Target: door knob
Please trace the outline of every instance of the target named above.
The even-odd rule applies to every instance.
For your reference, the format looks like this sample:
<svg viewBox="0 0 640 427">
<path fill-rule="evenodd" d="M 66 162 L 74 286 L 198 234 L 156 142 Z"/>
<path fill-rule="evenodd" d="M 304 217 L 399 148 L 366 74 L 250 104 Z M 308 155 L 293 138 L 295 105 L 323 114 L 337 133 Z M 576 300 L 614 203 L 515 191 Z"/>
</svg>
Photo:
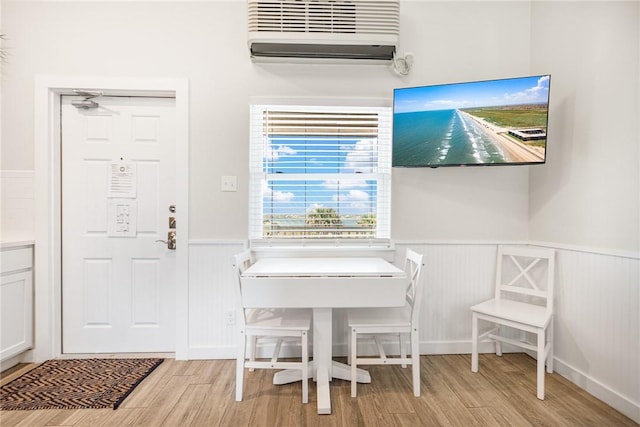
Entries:
<svg viewBox="0 0 640 427">
<path fill-rule="evenodd" d="M 167 244 L 167 248 L 171 250 L 175 250 L 176 248 L 176 233 L 174 230 L 170 230 L 167 236 L 167 240 L 156 240 L 156 242 L 161 242 Z"/>
</svg>

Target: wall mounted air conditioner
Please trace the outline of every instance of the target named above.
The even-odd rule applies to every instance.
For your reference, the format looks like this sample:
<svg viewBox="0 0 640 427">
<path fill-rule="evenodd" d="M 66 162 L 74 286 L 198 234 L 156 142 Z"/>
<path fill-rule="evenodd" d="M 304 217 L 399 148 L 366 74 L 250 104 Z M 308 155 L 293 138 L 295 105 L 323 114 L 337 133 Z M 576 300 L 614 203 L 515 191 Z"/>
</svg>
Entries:
<svg viewBox="0 0 640 427">
<path fill-rule="evenodd" d="M 399 35 L 399 0 L 248 0 L 248 44 L 252 60 L 259 61 L 283 62 L 353 60 L 364 62 L 390 61 L 398 49 Z"/>
</svg>

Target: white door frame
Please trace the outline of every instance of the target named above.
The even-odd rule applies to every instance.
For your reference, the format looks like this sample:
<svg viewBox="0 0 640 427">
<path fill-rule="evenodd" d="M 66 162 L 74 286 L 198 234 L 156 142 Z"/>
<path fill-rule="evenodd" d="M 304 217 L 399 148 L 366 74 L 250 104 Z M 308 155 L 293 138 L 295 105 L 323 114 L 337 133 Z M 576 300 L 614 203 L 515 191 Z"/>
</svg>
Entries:
<svg viewBox="0 0 640 427">
<path fill-rule="evenodd" d="M 177 234 L 176 267 L 176 359 L 188 359 L 188 252 L 189 129 L 189 83 L 187 79 L 124 78 L 110 77 L 40 75 L 35 77 L 34 132 L 35 181 L 36 198 L 35 203 L 35 252 L 34 273 L 35 343 L 32 355 L 33 361 L 39 362 L 61 355 L 62 342 L 61 307 L 61 195 L 60 168 L 60 95 L 73 94 L 73 89 L 98 90 L 108 95 L 153 96 L 173 96 L 176 100 L 176 201 L 179 229 Z"/>
</svg>

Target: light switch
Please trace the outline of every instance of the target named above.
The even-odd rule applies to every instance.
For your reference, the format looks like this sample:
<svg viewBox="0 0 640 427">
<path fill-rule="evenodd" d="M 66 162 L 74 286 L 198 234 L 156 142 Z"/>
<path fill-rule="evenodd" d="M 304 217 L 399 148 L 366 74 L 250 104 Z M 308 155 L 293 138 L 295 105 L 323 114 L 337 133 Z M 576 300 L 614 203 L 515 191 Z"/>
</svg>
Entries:
<svg viewBox="0 0 640 427">
<path fill-rule="evenodd" d="M 221 183 L 221 191 L 227 191 L 225 192 L 233 191 L 237 191 L 237 177 L 235 176 L 222 176 Z"/>
</svg>

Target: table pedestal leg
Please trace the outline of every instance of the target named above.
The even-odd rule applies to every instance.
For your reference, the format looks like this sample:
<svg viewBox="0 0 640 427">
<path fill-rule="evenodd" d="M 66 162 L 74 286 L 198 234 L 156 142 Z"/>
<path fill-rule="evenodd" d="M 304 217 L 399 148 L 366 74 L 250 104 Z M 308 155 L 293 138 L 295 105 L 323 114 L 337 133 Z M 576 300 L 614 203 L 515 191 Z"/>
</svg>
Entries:
<svg viewBox="0 0 640 427">
<path fill-rule="evenodd" d="M 287 384 L 299 381 L 301 381 L 302 377 L 301 370 L 297 369 L 288 369 L 286 370 L 282 370 L 275 373 L 273 379 L 273 384 L 278 385 Z M 313 361 L 310 361 L 308 365 L 308 372 L 309 378 L 314 378 L 316 374 L 315 373 L 315 365 Z"/>
<path fill-rule="evenodd" d="M 309 375 L 316 379 L 317 395 L 317 414 L 331 414 L 331 403 L 329 383 L 333 377 L 351 381 L 351 371 L 349 366 L 332 360 L 332 308 L 313 308 L 313 362 L 310 362 L 310 370 Z M 275 373 L 273 381 L 274 384 L 283 384 L 301 380 L 301 372 L 297 370 L 286 370 Z M 357 381 L 361 383 L 371 383 L 371 378 L 368 371 L 361 369 L 357 369 Z"/>
<path fill-rule="evenodd" d="M 287 369 L 275 373 L 273 379 L 273 384 L 278 385 L 286 384 L 298 381 L 301 381 L 301 371 L 297 369 Z M 350 366 L 336 361 L 332 361 L 332 374 L 333 378 L 337 378 L 349 381 L 351 380 L 351 371 Z M 371 378 L 369 372 L 363 369 L 357 368 L 357 383 L 371 383 Z M 315 363 L 312 360 L 309 364 L 309 378 L 316 377 Z"/>
<path fill-rule="evenodd" d="M 332 377 L 346 380 L 351 382 L 351 366 L 336 361 L 332 361 Z M 368 371 L 363 369 L 357 368 L 356 373 L 356 381 L 359 383 L 371 383 L 371 377 Z"/>
</svg>

